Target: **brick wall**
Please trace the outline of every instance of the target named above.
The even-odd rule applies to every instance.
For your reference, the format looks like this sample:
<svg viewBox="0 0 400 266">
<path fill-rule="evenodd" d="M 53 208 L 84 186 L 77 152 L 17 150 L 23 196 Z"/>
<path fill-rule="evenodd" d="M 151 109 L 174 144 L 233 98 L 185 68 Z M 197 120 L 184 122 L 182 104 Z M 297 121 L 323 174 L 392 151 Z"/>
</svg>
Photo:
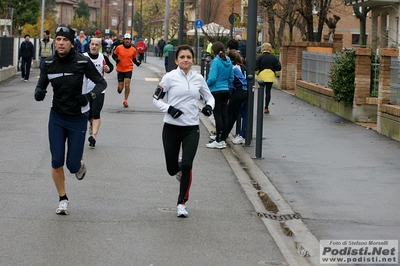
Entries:
<svg viewBox="0 0 400 266">
<path fill-rule="evenodd" d="M 297 80 L 301 80 L 302 76 L 302 52 L 306 50 L 309 47 L 313 47 L 332 48 L 334 53 L 342 50 L 342 44 L 341 42 L 342 38 L 342 34 L 334 34 L 334 42 L 332 43 L 324 42 L 326 43 L 312 42 L 283 42 L 281 50 L 281 60 L 282 68 L 280 80 L 280 85 L 282 90 L 295 90 Z"/>
<path fill-rule="evenodd" d="M 366 100 L 370 95 L 371 68 L 371 57 L 372 51 L 368 48 L 356 48 L 355 69 L 355 85 L 354 100 L 354 104 L 359 105 L 366 104 Z"/>
</svg>

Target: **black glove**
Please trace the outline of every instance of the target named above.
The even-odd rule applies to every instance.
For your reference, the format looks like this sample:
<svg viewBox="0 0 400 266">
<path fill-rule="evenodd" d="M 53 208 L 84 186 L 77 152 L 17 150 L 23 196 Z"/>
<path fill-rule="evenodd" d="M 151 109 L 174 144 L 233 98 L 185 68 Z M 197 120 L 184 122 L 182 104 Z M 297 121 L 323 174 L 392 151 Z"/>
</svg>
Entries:
<svg viewBox="0 0 400 266">
<path fill-rule="evenodd" d="M 203 107 L 201 111 L 204 115 L 209 116 L 212 114 L 212 107 L 209 105 L 207 105 Z"/>
<path fill-rule="evenodd" d="M 141 62 L 137 62 L 135 63 L 138 68 L 141 64 Z"/>
<path fill-rule="evenodd" d="M 168 114 L 169 114 L 175 119 L 181 116 L 184 113 L 181 110 L 177 109 L 172 106 L 171 105 L 168 109 Z"/>
<path fill-rule="evenodd" d="M 36 101 L 43 101 L 45 97 L 47 91 L 39 88 L 36 88 L 35 90 L 34 97 Z"/>
<path fill-rule="evenodd" d="M 85 94 L 83 94 L 76 96 L 76 102 L 81 106 L 86 106 L 88 104 L 91 97 L 91 94 L 89 93 Z"/>
</svg>

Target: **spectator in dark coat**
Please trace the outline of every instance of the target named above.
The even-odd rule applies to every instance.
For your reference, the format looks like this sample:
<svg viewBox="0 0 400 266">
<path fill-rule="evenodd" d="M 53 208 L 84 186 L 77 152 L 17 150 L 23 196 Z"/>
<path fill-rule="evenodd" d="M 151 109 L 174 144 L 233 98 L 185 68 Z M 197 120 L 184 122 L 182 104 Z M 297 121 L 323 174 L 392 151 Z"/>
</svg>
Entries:
<svg viewBox="0 0 400 266">
<path fill-rule="evenodd" d="M 18 60 L 21 64 L 21 73 L 22 81 L 28 82 L 29 78 L 32 61 L 34 59 L 35 55 L 35 49 L 33 44 L 30 40 L 30 36 L 31 35 L 27 34 L 25 36 L 24 35 L 25 41 L 21 43 L 19 51 Z"/>
<path fill-rule="evenodd" d="M 158 51 L 159 55 L 158 55 L 161 59 L 163 56 L 163 51 L 166 44 L 165 40 L 162 38 L 158 41 L 157 48 L 158 46 Z"/>
<path fill-rule="evenodd" d="M 262 54 L 256 58 L 255 69 L 255 74 L 257 74 L 258 80 L 263 80 L 265 88 L 265 102 L 264 113 L 269 115 L 269 105 L 271 97 L 271 90 L 273 83 L 276 79 L 276 76 L 279 71 L 281 71 L 281 64 L 279 60 L 276 56 L 272 54 L 272 47 L 270 43 L 262 43 Z"/>
<path fill-rule="evenodd" d="M 242 39 L 241 35 L 236 35 L 235 39 L 238 41 L 239 49 L 239 51 L 243 59 L 244 58 L 245 60 L 246 56 L 246 44 Z"/>
</svg>

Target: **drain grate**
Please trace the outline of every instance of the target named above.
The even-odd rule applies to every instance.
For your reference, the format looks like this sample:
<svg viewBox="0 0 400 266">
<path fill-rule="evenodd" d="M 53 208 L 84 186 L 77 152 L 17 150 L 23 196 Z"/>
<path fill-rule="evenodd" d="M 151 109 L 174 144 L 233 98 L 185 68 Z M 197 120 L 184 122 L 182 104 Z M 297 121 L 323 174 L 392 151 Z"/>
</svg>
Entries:
<svg viewBox="0 0 400 266">
<path fill-rule="evenodd" d="M 258 217 L 260 217 L 274 220 L 279 221 L 283 221 L 297 219 L 301 219 L 300 213 L 299 215 L 298 213 L 292 214 L 284 214 L 278 215 L 271 213 L 256 212 L 255 215 Z"/>
</svg>

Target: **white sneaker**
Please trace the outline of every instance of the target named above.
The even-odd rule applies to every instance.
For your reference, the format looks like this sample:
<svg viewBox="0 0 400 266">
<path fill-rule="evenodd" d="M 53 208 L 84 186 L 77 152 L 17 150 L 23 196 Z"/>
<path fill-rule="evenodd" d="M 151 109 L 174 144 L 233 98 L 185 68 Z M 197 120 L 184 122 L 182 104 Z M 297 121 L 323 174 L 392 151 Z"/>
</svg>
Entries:
<svg viewBox="0 0 400 266">
<path fill-rule="evenodd" d="M 244 144 L 245 142 L 245 140 L 242 136 L 238 135 L 237 137 L 232 140 L 232 143 L 236 145 L 240 144 Z"/>
<path fill-rule="evenodd" d="M 57 209 L 56 210 L 56 214 L 61 215 L 68 215 L 68 209 L 69 201 L 67 200 L 64 200 L 60 201 Z"/>
<path fill-rule="evenodd" d="M 221 143 L 222 147 L 222 148 L 226 148 L 226 142 L 224 141 L 219 142 Z"/>
<path fill-rule="evenodd" d="M 183 204 L 178 204 L 176 209 L 177 211 L 177 217 L 188 218 L 189 216 L 188 212 L 185 205 Z"/>
<path fill-rule="evenodd" d="M 211 143 L 206 144 L 207 149 L 208 148 L 217 149 L 221 149 L 226 148 L 226 144 L 225 141 L 217 142 L 218 141 L 214 141 Z"/>
<path fill-rule="evenodd" d="M 210 137 L 209 138 L 214 141 L 215 141 L 216 137 L 216 135 L 210 135 Z"/>
</svg>

